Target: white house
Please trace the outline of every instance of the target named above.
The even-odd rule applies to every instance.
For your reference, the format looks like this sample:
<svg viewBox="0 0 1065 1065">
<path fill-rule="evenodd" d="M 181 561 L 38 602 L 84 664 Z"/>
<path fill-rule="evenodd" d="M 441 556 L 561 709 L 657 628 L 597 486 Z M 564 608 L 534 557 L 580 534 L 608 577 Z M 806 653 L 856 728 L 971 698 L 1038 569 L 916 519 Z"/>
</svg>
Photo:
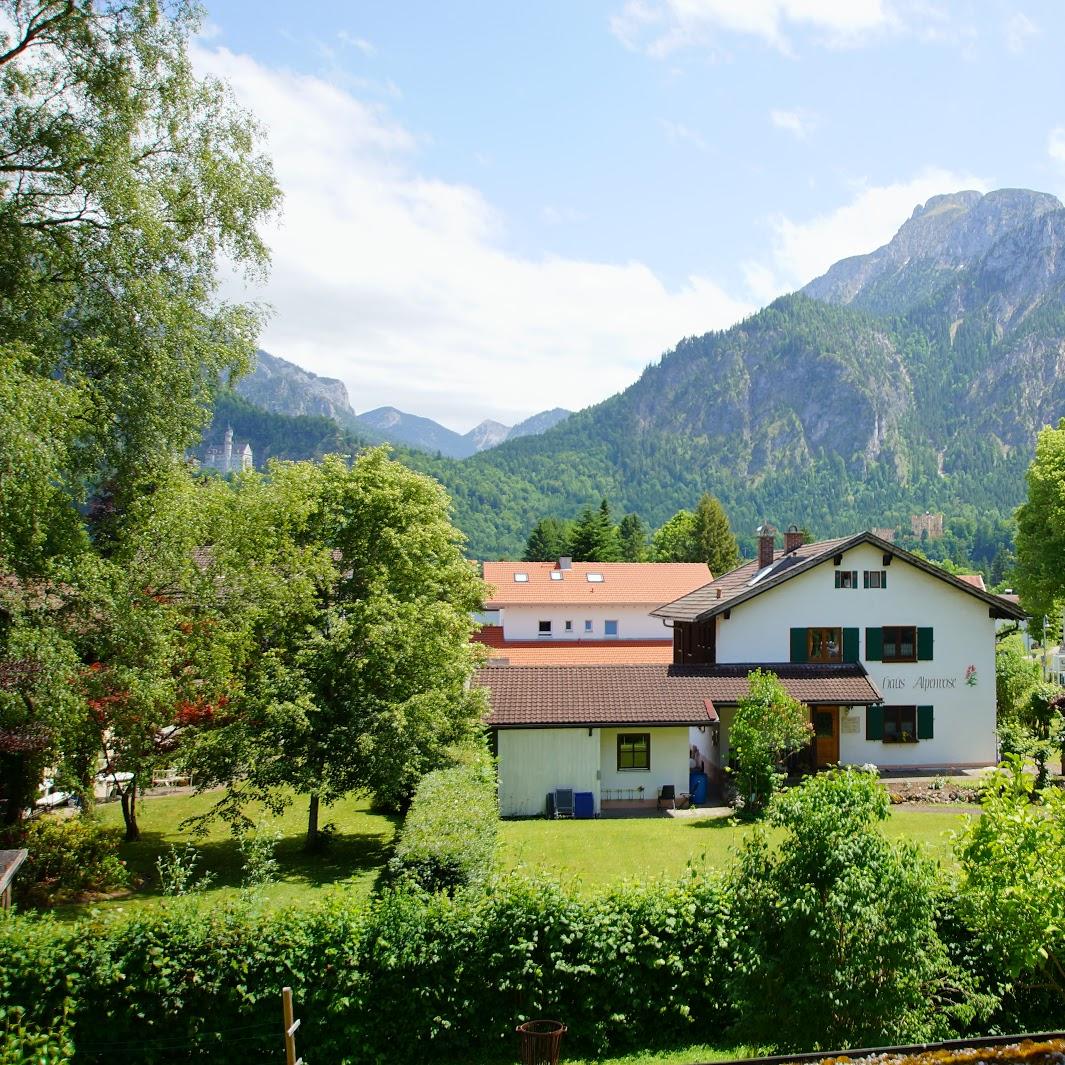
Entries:
<svg viewBox="0 0 1065 1065">
<path fill-rule="evenodd" d="M 476 639 L 490 647 L 491 657 L 516 665 L 567 665 L 618 662 L 669 663 L 672 659 L 672 632 L 650 612 L 667 599 L 678 598 L 706 584 L 713 576 L 704 563 L 580 563 L 564 557 L 555 562 L 484 562 L 483 579 L 492 588 L 481 619 L 486 624 Z"/>
<path fill-rule="evenodd" d="M 995 619 L 1024 617 L 1018 606 L 868 533 L 808 545 L 790 531 L 780 551 L 772 528 L 762 527 L 758 558 L 652 611 L 673 630 L 673 663 L 539 668 L 496 666 L 481 671 L 475 682 L 488 688 L 499 759 L 501 809 L 504 815 L 530 815 L 544 811 L 546 792 L 558 787 L 592 792 L 599 811 L 627 801 L 652 805 L 663 784 L 686 792 L 690 762 L 704 763 L 712 781 L 719 782 L 729 759 L 728 729 L 751 670 L 762 667 L 777 674 L 791 694 L 810 706 L 815 737 L 794 768 L 813 769 L 833 764 L 871 764 L 890 769 L 984 766 L 995 762 Z"/>
</svg>

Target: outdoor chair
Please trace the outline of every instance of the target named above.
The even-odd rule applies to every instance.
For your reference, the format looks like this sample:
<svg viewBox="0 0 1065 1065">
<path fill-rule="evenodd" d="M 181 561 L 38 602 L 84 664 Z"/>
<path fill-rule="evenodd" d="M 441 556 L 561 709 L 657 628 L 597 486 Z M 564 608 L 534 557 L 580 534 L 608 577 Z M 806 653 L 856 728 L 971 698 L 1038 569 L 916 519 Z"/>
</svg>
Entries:
<svg viewBox="0 0 1065 1065">
<path fill-rule="evenodd" d="M 556 819 L 563 818 L 574 818 L 574 793 L 573 789 L 555 789 L 554 816 Z"/>
<path fill-rule="evenodd" d="M 677 799 L 675 785 L 665 785 L 659 788 L 657 803 L 657 809 L 661 810 L 666 803 L 672 804 L 672 809 L 677 810 Z"/>
</svg>

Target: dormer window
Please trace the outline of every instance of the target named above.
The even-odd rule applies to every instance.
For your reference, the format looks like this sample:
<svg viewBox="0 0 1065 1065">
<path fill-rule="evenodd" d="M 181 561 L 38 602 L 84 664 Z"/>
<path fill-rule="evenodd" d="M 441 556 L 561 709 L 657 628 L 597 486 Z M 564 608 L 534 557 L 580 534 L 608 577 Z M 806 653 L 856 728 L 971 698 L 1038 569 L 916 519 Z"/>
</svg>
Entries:
<svg viewBox="0 0 1065 1065">
<path fill-rule="evenodd" d="M 515 583 L 527 583 L 529 579 L 528 573 L 524 572 L 515 572 L 513 578 Z"/>
<path fill-rule="evenodd" d="M 586 576 L 586 580 L 591 583 L 601 583 L 605 580 L 603 574 L 589 572 Z"/>
</svg>

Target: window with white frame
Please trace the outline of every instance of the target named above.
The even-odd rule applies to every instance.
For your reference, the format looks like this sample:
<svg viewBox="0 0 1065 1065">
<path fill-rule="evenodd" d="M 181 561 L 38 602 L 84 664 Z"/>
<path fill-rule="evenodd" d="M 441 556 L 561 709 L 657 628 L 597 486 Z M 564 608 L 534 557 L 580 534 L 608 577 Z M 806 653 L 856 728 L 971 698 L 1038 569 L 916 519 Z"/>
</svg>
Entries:
<svg viewBox="0 0 1065 1065">
<path fill-rule="evenodd" d="M 604 620 L 604 635 L 608 637 L 618 637 L 618 620 Z"/>
<path fill-rule="evenodd" d="M 539 636 L 543 638 L 544 637 L 550 638 L 552 635 L 552 622 L 549 620 L 540 620 L 538 624 L 539 628 Z"/>
</svg>

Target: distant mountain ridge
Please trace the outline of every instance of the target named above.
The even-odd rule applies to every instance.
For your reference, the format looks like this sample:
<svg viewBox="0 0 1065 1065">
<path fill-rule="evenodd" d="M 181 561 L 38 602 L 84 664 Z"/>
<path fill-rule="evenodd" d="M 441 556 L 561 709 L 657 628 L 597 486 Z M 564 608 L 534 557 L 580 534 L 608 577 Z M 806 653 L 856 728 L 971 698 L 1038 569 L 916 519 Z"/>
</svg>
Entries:
<svg viewBox="0 0 1065 1065">
<path fill-rule="evenodd" d="M 293 416 L 320 415 L 342 422 L 355 418 L 345 384 L 339 380 L 319 376 L 293 363 L 260 349 L 256 353 L 256 361 L 252 371 L 236 383 L 235 391 L 246 400 L 267 411 Z"/>
</svg>

